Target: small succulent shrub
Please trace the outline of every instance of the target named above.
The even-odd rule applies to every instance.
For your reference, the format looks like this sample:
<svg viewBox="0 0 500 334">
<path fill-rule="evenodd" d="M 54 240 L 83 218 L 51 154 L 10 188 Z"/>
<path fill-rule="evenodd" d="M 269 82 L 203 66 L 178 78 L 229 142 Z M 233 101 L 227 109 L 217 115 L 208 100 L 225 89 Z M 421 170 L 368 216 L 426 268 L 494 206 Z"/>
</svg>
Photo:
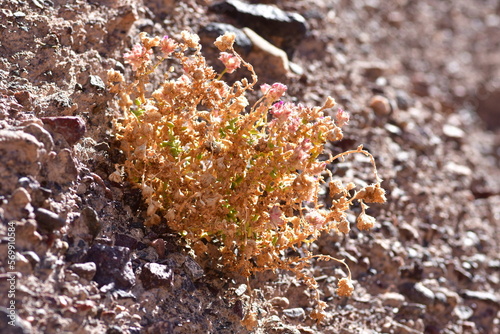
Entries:
<svg viewBox="0 0 500 334">
<path fill-rule="evenodd" d="M 313 259 L 344 261 L 327 256 L 310 254 L 305 247 L 303 257 L 286 257 L 287 250 L 296 249 L 314 241 L 324 231 L 349 232 L 350 226 L 345 213 L 356 200 L 362 205 L 357 221 L 358 229 L 365 230 L 373 227 L 375 219 L 365 213 L 366 203 L 385 201 L 385 191 L 381 188 L 373 157 L 361 147 L 318 161 L 326 142 L 342 140 L 342 128 L 348 121 L 350 116 L 339 108 L 334 118 L 325 113 L 335 105 L 334 99 L 328 97 L 323 106 L 311 108 L 281 100 L 288 88 L 280 83 L 260 85 L 260 98 L 250 106 L 246 95 L 257 85 L 257 77 L 251 65 L 244 61 L 233 49 L 234 35 L 226 34 L 215 41 L 225 68 L 221 74 L 215 72 L 202 55 L 198 36 L 184 31 L 178 40 L 171 38 L 151 38 L 142 32 L 140 36 L 141 42 L 124 56 L 136 75 L 128 85 L 120 73 L 109 71 L 111 91 L 118 94 L 126 116 L 116 122 L 117 135 L 127 159 L 123 167 L 128 179 L 140 188 L 147 205 L 147 226 L 164 222 L 180 234 L 198 257 L 207 256 L 210 247 L 216 249 L 216 261 L 226 270 L 247 276 L 258 271 L 278 269 L 292 270 L 312 288 L 318 286 L 313 278 L 305 275 L 302 269 Z M 327 163 L 354 153 L 361 153 L 371 158 L 376 182 L 359 190 L 353 183 L 345 184 L 326 169 Z M 156 89 L 147 89 L 151 75 L 163 61 L 172 67 Z M 230 73 L 242 66 L 249 71 L 250 80 L 245 78 L 230 85 L 222 79 L 224 72 Z M 318 202 L 318 193 L 324 181 L 322 175 L 329 175 L 328 191 L 333 203 L 327 208 Z M 338 295 L 350 295 L 353 289 L 350 277 L 339 279 Z M 316 309 L 310 316 L 320 319 L 326 304 L 318 299 Z"/>
</svg>

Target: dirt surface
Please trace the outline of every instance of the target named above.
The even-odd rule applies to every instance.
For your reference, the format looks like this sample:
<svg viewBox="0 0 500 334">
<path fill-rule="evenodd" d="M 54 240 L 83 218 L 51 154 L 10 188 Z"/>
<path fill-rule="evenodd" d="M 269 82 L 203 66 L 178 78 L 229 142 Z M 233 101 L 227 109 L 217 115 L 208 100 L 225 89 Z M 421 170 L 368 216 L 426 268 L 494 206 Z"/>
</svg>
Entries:
<svg viewBox="0 0 500 334">
<path fill-rule="evenodd" d="M 279 81 L 289 85 L 288 99 L 316 106 L 331 94 L 352 116 L 343 141 L 327 146 L 333 154 L 362 144 L 374 155 L 389 199 L 385 205 L 373 205 L 368 212 L 379 220 L 372 232 L 359 232 L 355 227 L 347 237 L 326 234 L 312 246 L 313 251 L 347 259 L 356 283 L 353 298 L 339 298 L 334 292 L 338 279 L 346 275 L 342 267 L 323 262 L 313 263 L 309 271 L 319 282 L 323 300 L 328 303 L 326 320 L 318 325 L 306 317 L 312 309 L 310 291 L 288 272 L 265 273 L 247 280 L 197 264 L 182 246 L 182 241 L 165 226 L 144 228 L 145 210 L 139 192 L 128 183 L 109 177 L 123 158 L 112 132 L 112 120 L 120 116 L 114 96 L 106 91 L 106 73 L 110 68 L 129 73 L 122 56 L 137 40 L 139 31 L 173 36 L 185 29 L 202 34 L 203 27 L 211 23 L 229 23 L 243 29 L 236 17 L 208 8 L 212 2 L 160 0 L 143 1 L 127 0 L 84 1 L 34 0 L 0 0 L 0 308 L 2 333 L 452 333 L 500 333 L 500 73 L 500 6 L 497 1 L 407 1 L 403 0 L 307 1 L 265 1 L 282 9 L 303 15 L 308 27 L 307 35 L 269 37 L 287 52 L 292 63 L 289 69 L 267 49 L 247 49 L 245 57 L 253 63 L 263 83 Z M 332 166 L 334 173 L 354 182 L 373 182 L 369 163 L 357 156 Z M 258 311 L 259 326 L 250 332 L 239 323 L 250 305 Z M 9 228 L 15 227 L 15 270 L 9 265 Z M 8 324 L 12 300 L 18 317 L 13 327 Z"/>
</svg>

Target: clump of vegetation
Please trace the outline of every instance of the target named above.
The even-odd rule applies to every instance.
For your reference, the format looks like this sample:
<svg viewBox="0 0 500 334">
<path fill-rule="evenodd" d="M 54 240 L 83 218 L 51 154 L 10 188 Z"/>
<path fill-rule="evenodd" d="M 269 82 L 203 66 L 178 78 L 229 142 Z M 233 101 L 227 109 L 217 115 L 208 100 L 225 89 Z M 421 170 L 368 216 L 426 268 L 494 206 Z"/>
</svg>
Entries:
<svg viewBox="0 0 500 334">
<path fill-rule="evenodd" d="M 349 121 L 349 115 L 339 108 L 333 119 L 327 111 L 335 106 L 334 98 L 328 98 L 322 106 L 311 108 L 281 100 L 288 87 L 279 83 L 259 86 L 262 96 L 251 106 L 245 95 L 257 85 L 257 77 L 252 67 L 233 50 L 234 35 L 229 33 L 215 40 L 225 69 L 221 74 L 215 72 L 202 55 L 198 36 L 184 31 L 178 40 L 171 38 L 150 38 L 144 32 L 140 36 L 140 43 L 124 56 L 135 72 L 135 77 L 130 84 L 116 71 L 109 71 L 111 91 L 118 94 L 126 116 L 116 122 L 117 137 L 127 158 L 123 167 L 128 179 L 140 188 L 148 207 L 146 225 L 155 225 L 164 221 L 182 236 L 196 256 L 204 256 L 215 246 L 218 263 L 229 271 L 248 276 L 258 271 L 280 269 L 292 270 L 312 288 L 318 287 L 314 278 L 304 275 L 302 269 L 314 258 L 344 262 L 329 256 L 311 254 L 305 249 L 305 257 L 286 257 L 285 251 L 298 248 L 315 241 L 323 231 L 349 232 L 350 227 L 345 213 L 356 200 L 362 205 L 357 221 L 358 229 L 365 230 L 373 227 L 375 219 L 365 213 L 366 203 L 385 203 L 385 193 L 380 184 L 373 157 L 361 147 L 318 161 L 326 142 L 342 140 L 342 127 Z M 352 183 L 344 184 L 326 169 L 327 163 L 354 153 L 360 153 L 370 157 L 375 175 L 375 183 L 359 189 Z M 182 67 L 182 71 L 168 70 L 163 81 L 156 90 L 147 91 L 151 75 L 161 62 Z M 322 206 L 317 200 L 325 172 L 330 175 L 328 189 L 333 202 L 330 207 Z M 231 73 L 242 66 L 249 71 L 250 80 L 245 78 L 230 85 L 221 79 L 225 72 Z M 339 279 L 338 295 L 351 295 L 353 288 L 350 277 Z M 317 298 L 317 306 L 311 317 L 321 320 L 325 304 Z M 246 321 L 251 325 L 255 315 L 249 312 Z M 153 59 L 154 52 L 161 54 Z"/>
</svg>

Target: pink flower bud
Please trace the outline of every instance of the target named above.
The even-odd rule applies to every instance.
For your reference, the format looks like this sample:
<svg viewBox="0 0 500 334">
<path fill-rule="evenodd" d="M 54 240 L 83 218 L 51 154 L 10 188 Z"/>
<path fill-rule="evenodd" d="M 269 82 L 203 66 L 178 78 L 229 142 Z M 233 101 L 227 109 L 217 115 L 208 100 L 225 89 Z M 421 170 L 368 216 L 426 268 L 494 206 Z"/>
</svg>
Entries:
<svg viewBox="0 0 500 334">
<path fill-rule="evenodd" d="M 319 229 L 323 227 L 326 221 L 326 218 L 317 211 L 311 211 L 305 215 L 305 219 L 307 223 L 314 227 L 314 228 Z"/>
<path fill-rule="evenodd" d="M 164 36 L 160 42 L 160 48 L 162 53 L 165 58 L 169 56 L 177 47 L 177 43 L 172 39 L 167 36 Z"/>
<path fill-rule="evenodd" d="M 269 213 L 270 217 L 270 223 L 276 228 L 283 225 L 284 224 L 284 220 L 281 218 L 282 212 L 279 207 L 280 206 L 274 206 L 270 211 Z"/>
<path fill-rule="evenodd" d="M 283 84 L 279 83 L 275 83 L 271 86 L 267 84 L 263 84 L 260 88 L 263 93 L 264 94 L 268 96 L 271 100 L 275 101 L 282 97 L 285 93 L 287 89 L 287 86 Z"/>
<path fill-rule="evenodd" d="M 143 46 L 141 44 L 138 44 L 134 45 L 131 51 L 124 54 L 124 56 L 125 62 L 131 64 L 134 71 L 141 67 L 143 64 L 150 60 L 150 55 L 151 55 L 153 51 L 152 50 L 148 50 Z"/>
<path fill-rule="evenodd" d="M 219 60 L 221 60 L 224 64 L 228 73 L 233 73 L 236 69 L 240 67 L 241 63 L 240 59 L 234 55 L 229 53 L 223 52 L 221 52 L 220 55 Z"/>
<path fill-rule="evenodd" d="M 339 108 L 336 114 L 336 118 L 338 126 L 341 127 L 349 122 L 350 115 L 349 114 L 349 113 L 344 111 L 343 109 Z"/>
</svg>

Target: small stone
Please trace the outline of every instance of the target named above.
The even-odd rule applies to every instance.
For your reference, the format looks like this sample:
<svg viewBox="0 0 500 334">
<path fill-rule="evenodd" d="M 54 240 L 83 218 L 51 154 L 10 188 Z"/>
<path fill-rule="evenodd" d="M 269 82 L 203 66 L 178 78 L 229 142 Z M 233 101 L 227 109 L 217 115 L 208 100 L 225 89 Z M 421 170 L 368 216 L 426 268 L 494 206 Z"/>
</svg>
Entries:
<svg viewBox="0 0 500 334">
<path fill-rule="evenodd" d="M 401 236 L 407 240 L 418 240 L 419 238 L 419 233 L 414 227 L 409 224 L 405 222 L 399 226 L 399 229 Z"/>
<path fill-rule="evenodd" d="M 384 128 L 390 133 L 398 136 L 402 134 L 402 132 L 401 128 L 395 125 L 389 123 L 385 123 L 387 124 L 384 124 Z"/>
<path fill-rule="evenodd" d="M 49 126 L 53 131 L 58 133 L 62 135 L 70 145 L 73 145 L 81 139 L 84 135 L 86 131 L 85 121 L 81 118 L 76 116 L 55 116 L 53 117 L 41 117 L 42 122 Z"/>
<path fill-rule="evenodd" d="M 400 292 L 407 297 L 411 301 L 419 304 L 428 305 L 432 305 L 434 301 L 435 297 L 434 293 L 420 282 L 416 283 L 408 282 L 410 283 L 405 283 L 399 286 Z"/>
<path fill-rule="evenodd" d="M 155 250 L 158 255 L 159 258 L 164 258 L 166 253 L 166 244 L 165 240 L 159 238 L 154 240 L 151 243 L 151 245 Z"/>
<path fill-rule="evenodd" d="M 391 111 L 391 106 L 389 101 L 386 97 L 379 95 L 373 96 L 369 103 L 370 108 L 379 116 L 384 116 L 388 115 Z"/>
<path fill-rule="evenodd" d="M 98 76 L 94 75 L 90 75 L 89 77 L 89 81 L 90 85 L 98 90 L 100 90 L 104 91 L 106 87 L 106 86 L 102 79 Z"/>
<path fill-rule="evenodd" d="M 402 91 L 397 91 L 396 94 L 396 103 L 399 109 L 402 110 L 407 110 L 410 106 L 412 102 L 411 99 L 406 92 Z"/>
<path fill-rule="evenodd" d="M 28 252 L 24 252 L 23 254 L 28 261 L 29 261 L 33 268 L 34 267 L 39 263 L 40 263 L 40 258 L 35 252 L 31 251 L 26 251 Z"/>
<path fill-rule="evenodd" d="M 382 305 L 394 308 L 399 308 L 405 301 L 405 297 L 402 295 L 398 293 L 394 292 L 387 292 L 380 296 L 380 297 L 382 301 Z"/>
<path fill-rule="evenodd" d="M 448 161 L 444 167 L 445 170 L 454 174 L 458 175 L 469 176 L 473 174 L 472 170 L 468 167 L 467 166 L 458 164 L 451 161 Z"/>
<path fill-rule="evenodd" d="M 273 297 L 269 302 L 275 307 L 285 308 L 289 306 L 290 303 L 289 302 L 288 298 L 284 297 Z"/>
<path fill-rule="evenodd" d="M 396 316 L 396 319 L 407 319 L 405 320 L 413 319 L 413 320 L 421 318 L 425 313 L 426 311 L 426 306 L 421 304 L 415 303 L 404 303 L 399 309 L 399 310 Z"/>
<path fill-rule="evenodd" d="M 193 281 L 195 281 L 199 279 L 204 276 L 204 272 L 200 265 L 196 262 L 190 257 L 187 257 L 184 263 L 184 266 L 187 270 L 188 275 L 190 276 Z"/>
<path fill-rule="evenodd" d="M 246 284 L 242 284 L 235 290 L 235 294 L 238 296 L 241 296 L 245 293 L 247 289 L 247 285 Z"/>
<path fill-rule="evenodd" d="M 172 269 L 166 265 L 155 263 L 147 263 L 143 266 L 140 278 L 145 289 L 149 290 L 153 288 L 158 288 L 166 286 L 172 286 L 174 278 L 174 273 Z"/>
<path fill-rule="evenodd" d="M 454 310 L 455 315 L 461 320 L 466 320 L 470 318 L 474 313 L 474 311 L 469 307 L 465 305 L 458 305 Z"/>
<path fill-rule="evenodd" d="M 22 188 L 17 188 L 13 193 L 9 201 L 9 204 L 13 205 L 15 207 L 20 209 L 26 207 L 31 201 L 31 197 L 27 190 L 26 189 L 21 187 Z"/>
<path fill-rule="evenodd" d="M 85 263 L 77 263 L 73 264 L 68 268 L 71 270 L 75 273 L 80 277 L 88 280 L 92 280 L 96 273 L 97 268 L 95 263 L 93 262 L 87 262 Z"/>
<path fill-rule="evenodd" d="M 87 206 L 85 207 L 84 207 L 80 214 L 80 219 L 88 229 L 89 234 L 94 238 L 96 238 L 99 234 L 102 228 L 102 225 L 100 221 L 96 211 L 92 208 L 88 206 Z M 116 245 L 119 246 L 126 246 L 124 245 Z"/>
<path fill-rule="evenodd" d="M 31 264 L 28 260 L 23 254 L 16 252 L 15 257 L 15 263 L 16 271 L 17 271 L 23 274 L 30 274 L 33 272 L 33 268 Z"/>
<path fill-rule="evenodd" d="M 138 241 L 137 239 L 129 235 L 120 233 L 115 235 L 115 246 L 119 246 L 126 247 L 132 249 L 137 249 Z"/>
<path fill-rule="evenodd" d="M 465 132 L 461 129 L 455 126 L 449 124 L 445 124 L 442 129 L 443 130 L 443 134 L 448 137 L 454 139 L 460 139 L 464 137 L 465 136 Z"/>
<path fill-rule="evenodd" d="M 287 309 L 283 310 L 283 312 L 287 317 L 295 319 L 302 318 L 306 317 L 305 316 L 305 312 L 303 308 L 293 308 L 291 309 Z"/>
<path fill-rule="evenodd" d="M 35 211 L 35 217 L 39 228 L 47 232 L 53 232 L 54 230 L 58 230 L 65 226 L 66 220 L 55 213 L 49 210 L 42 208 L 36 208 Z"/>
</svg>

